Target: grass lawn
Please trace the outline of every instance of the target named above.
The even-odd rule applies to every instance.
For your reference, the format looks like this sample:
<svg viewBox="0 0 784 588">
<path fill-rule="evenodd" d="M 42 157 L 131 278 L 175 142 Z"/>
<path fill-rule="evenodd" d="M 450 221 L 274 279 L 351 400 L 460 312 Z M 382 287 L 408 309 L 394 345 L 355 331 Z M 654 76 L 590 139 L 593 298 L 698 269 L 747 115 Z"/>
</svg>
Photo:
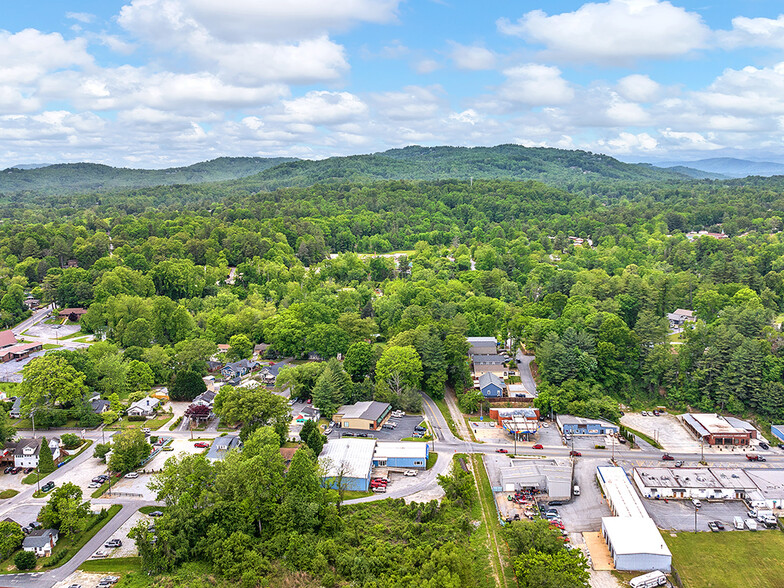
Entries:
<svg viewBox="0 0 784 588">
<path fill-rule="evenodd" d="M 109 558 L 101 560 L 89 560 L 84 562 L 78 569 L 82 571 L 109 574 L 122 574 L 132 572 L 141 572 L 141 557 L 120 557 L 118 558 Z"/>
<path fill-rule="evenodd" d="M 19 491 L 18 491 L 14 489 L 5 489 L 0 492 L 0 499 L 6 499 L 10 498 L 19 494 Z"/>
<path fill-rule="evenodd" d="M 162 512 L 166 512 L 166 507 L 160 506 L 146 506 L 138 509 L 142 514 L 146 514 L 148 515 L 152 512 L 158 511 Z"/>
<path fill-rule="evenodd" d="M 371 491 L 354 491 L 346 490 L 344 493 L 343 499 L 346 500 L 361 498 L 374 495 L 375 493 Z"/>
<path fill-rule="evenodd" d="M 666 533 L 662 534 L 673 555 L 673 563 L 681 578 L 685 588 L 744 588 L 754 586 L 784 586 L 784 567 L 781 562 L 781 555 L 784 551 L 784 533 L 777 530 L 751 532 L 695 533 L 681 532 L 675 538 Z"/>
<path fill-rule="evenodd" d="M 31 419 L 18 419 L 14 424 L 17 430 L 32 430 L 32 423 Z M 68 419 L 64 425 L 53 428 L 59 429 L 62 428 L 79 428 L 78 420 L 74 419 Z M 36 432 L 44 433 L 49 429 L 36 426 Z"/>
<path fill-rule="evenodd" d="M 400 439 L 403 441 L 426 442 L 432 439 L 432 437 L 428 436 L 424 437 L 408 437 Z"/>
<path fill-rule="evenodd" d="M 63 347 L 60 345 L 53 344 L 49 343 L 43 344 L 43 350 L 57 349 Z"/>
<path fill-rule="evenodd" d="M 462 438 L 458 431 L 445 400 L 443 399 L 433 399 L 434 403 L 436 404 L 440 411 L 443 417 L 446 421 L 453 435 L 459 439 L 463 439 Z"/>
<path fill-rule="evenodd" d="M 655 441 L 650 437 L 636 430 L 624 426 L 626 430 L 632 433 L 637 439 L 641 439 L 645 441 L 654 447 L 662 450 L 662 446 L 659 443 Z"/>
<path fill-rule="evenodd" d="M 426 467 L 427 470 L 431 469 L 435 464 L 439 455 L 436 453 L 431 452 L 428 456 Z"/>
<path fill-rule="evenodd" d="M 161 417 L 143 421 L 130 421 L 127 416 L 114 422 L 106 427 L 107 430 L 117 430 L 134 429 L 149 428 L 152 430 L 156 430 L 170 421 L 173 415 L 165 412 Z"/>
</svg>

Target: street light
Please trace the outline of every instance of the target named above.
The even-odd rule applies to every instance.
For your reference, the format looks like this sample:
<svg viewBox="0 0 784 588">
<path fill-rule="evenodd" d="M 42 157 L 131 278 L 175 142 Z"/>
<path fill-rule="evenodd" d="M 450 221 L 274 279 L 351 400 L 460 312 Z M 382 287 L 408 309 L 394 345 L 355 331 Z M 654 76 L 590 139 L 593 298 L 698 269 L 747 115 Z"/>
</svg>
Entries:
<svg viewBox="0 0 784 588">
<path fill-rule="evenodd" d="M 695 506 L 694 517 L 694 532 L 697 533 L 697 515 L 699 508 L 695 503 L 694 508 Z"/>
</svg>

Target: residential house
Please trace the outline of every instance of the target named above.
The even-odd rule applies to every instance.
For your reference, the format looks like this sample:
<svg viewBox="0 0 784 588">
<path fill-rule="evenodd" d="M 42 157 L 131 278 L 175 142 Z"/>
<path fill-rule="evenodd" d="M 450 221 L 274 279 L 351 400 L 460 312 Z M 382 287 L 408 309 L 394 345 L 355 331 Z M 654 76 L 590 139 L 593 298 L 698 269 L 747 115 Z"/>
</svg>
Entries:
<svg viewBox="0 0 784 588">
<path fill-rule="evenodd" d="M 78 322 L 82 316 L 88 312 L 87 309 L 76 307 L 72 308 L 66 308 L 59 311 L 58 316 L 61 319 L 67 319 L 72 322 Z"/>
<path fill-rule="evenodd" d="M 148 396 L 130 405 L 127 411 L 128 416 L 146 416 L 148 417 L 153 415 L 157 409 L 160 403 L 159 399 L 150 397 Z"/>
<path fill-rule="evenodd" d="M 28 298 L 23 301 L 23 303 L 27 309 L 35 309 L 39 307 L 40 305 L 40 300 L 38 299 L 32 298 Z"/>
<path fill-rule="evenodd" d="M 22 397 L 15 397 L 12 407 L 8 415 L 12 418 L 21 418 L 21 411 Z"/>
<path fill-rule="evenodd" d="M 484 397 L 503 397 L 506 389 L 506 384 L 501 378 L 494 373 L 490 372 L 485 372 L 479 378 L 479 387 L 481 392 Z"/>
<path fill-rule="evenodd" d="M 212 410 L 214 404 L 214 400 L 217 394 L 212 391 L 208 390 L 197 396 L 193 401 L 192 404 L 206 406 Z"/>
<path fill-rule="evenodd" d="M 23 540 L 22 547 L 24 551 L 34 552 L 37 557 L 46 557 L 51 555 L 54 547 L 59 539 L 59 532 L 55 529 L 37 529 L 28 534 Z"/>
<path fill-rule="evenodd" d="M 40 343 L 29 343 L 10 346 L 0 349 L 0 360 L 4 363 L 14 360 L 18 361 L 28 357 L 33 353 L 43 350 L 43 344 L 39 342 Z"/>
<path fill-rule="evenodd" d="M 224 378 L 229 379 L 246 375 L 258 367 L 258 363 L 254 361 L 244 359 L 239 361 L 227 364 L 220 370 Z"/>
<path fill-rule="evenodd" d="M 671 328 L 680 328 L 687 322 L 696 322 L 696 316 L 693 310 L 677 309 L 672 313 L 666 314 Z"/>
<path fill-rule="evenodd" d="M 38 467 L 40 456 L 42 438 L 27 439 L 21 439 L 15 443 L 10 443 L 5 445 L 6 449 L 10 449 L 13 445 L 14 467 L 23 468 Z M 60 458 L 60 438 L 54 437 L 47 441 L 49 448 L 55 461 Z"/>
<path fill-rule="evenodd" d="M 216 391 L 215 384 L 215 377 L 210 375 L 208 376 L 202 377 L 206 387 L 206 391 L 214 392 Z"/>
<path fill-rule="evenodd" d="M 97 398 L 91 400 L 90 403 L 91 410 L 96 414 L 102 414 L 110 410 L 111 406 L 110 402 L 103 399 Z"/>
<path fill-rule="evenodd" d="M 213 360 L 206 361 L 207 365 L 208 372 L 212 373 L 217 371 L 221 368 L 223 364 L 221 362 Z"/>
<path fill-rule="evenodd" d="M 502 356 L 495 354 L 491 355 L 476 355 L 472 357 L 474 377 L 479 378 L 484 373 L 493 373 L 500 377 L 508 376 L 508 369 L 504 364 L 506 360 Z"/>
<path fill-rule="evenodd" d="M 264 380 L 268 384 L 273 384 L 275 383 L 280 370 L 282 368 L 287 364 L 284 362 L 279 362 L 267 366 L 263 366 L 260 371 L 260 374 Z"/>
<path fill-rule="evenodd" d="M 239 449 L 243 446 L 238 436 L 226 436 L 224 437 L 219 437 L 214 440 L 207 453 L 206 458 L 210 461 L 218 461 L 223 460 L 227 452 L 235 448 Z"/>
<path fill-rule="evenodd" d="M 296 422 L 301 424 L 308 420 L 315 422 L 318 422 L 320 418 L 320 409 L 310 406 L 306 406 L 301 410 L 296 418 Z"/>
<path fill-rule="evenodd" d="M 469 351 L 469 355 L 473 356 L 476 355 L 493 355 L 497 353 L 497 341 L 495 337 L 468 337 L 467 340 L 470 346 Z"/>
<path fill-rule="evenodd" d="M 254 357 L 259 358 L 263 357 L 267 352 L 270 346 L 269 344 L 265 343 L 259 343 L 254 346 L 254 352 L 253 350 Z"/>
</svg>

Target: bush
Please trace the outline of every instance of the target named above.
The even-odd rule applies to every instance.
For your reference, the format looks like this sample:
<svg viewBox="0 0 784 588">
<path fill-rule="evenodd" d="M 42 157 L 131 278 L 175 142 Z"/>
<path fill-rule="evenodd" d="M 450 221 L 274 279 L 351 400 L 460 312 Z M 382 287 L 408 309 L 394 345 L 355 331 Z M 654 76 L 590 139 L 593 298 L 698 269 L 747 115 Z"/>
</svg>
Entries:
<svg viewBox="0 0 784 588">
<path fill-rule="evenodd" d="M 78 447 L 82 444 L 82 440 L 75 434 L 71 433 L 64 433 L 61 437 L 62 445 L 67 449 L 74 449 Z"/>
<path fill-rule="evenodd" d="M 174 423 L 173 423 L 169 426 L 169 430 L 172 431 L 176 429 L 182 422 L 183 421 L 183 417 L 181 416 L 176 419 Z"/>
<path fill-rule="evenodd" d="M 79 419 L 79 426 L 84 427 L 90 428 L 95 427 L 103 423 L 103 417 L 99 415 L 92 412 L 84 412 Z"/>
<path fill-rule="evenodd" d="M 69 549 L 66 548 L 59 552 L 55 555 L 47 559 L 42 565 L 42 567 L 46 568 L 55 566 L 59 564 L 64 559 L 69 555 Z"/>
<path fill-rule="evenodd" d="M 158 436 L 151 436 L 149 440 L 149 441 L 151 444 L 155 444 L 158 442 L 159 438 Z"/>
<path fill-rule="evenodd" d="M 32 552 L 24 551 L 19 551 L 14 557 L 14 565 L 20 570 L 29 570 L 35 568 L 37 561 L 36 555 Z"/>
<path fill-rule="evenodd" d="M 127 416 L 128 421 L 138 422 L 147 420 L 147 417 L 146 417 L 142 415 L 128 415 L 128 418 Z"/>
</svg>

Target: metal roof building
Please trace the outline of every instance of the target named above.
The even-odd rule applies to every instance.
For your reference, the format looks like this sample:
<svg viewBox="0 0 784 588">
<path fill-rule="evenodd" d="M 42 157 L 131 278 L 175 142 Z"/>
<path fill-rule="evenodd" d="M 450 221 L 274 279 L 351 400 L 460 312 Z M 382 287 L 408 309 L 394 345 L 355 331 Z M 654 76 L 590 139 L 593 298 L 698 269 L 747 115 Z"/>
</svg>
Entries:
<svg viewBox="0 0 784 588">
<path fill-rule="evenodd" d="M 430 449 L 429 443 L 417 442 L 389 442 L 377 441 L 373 461 L 374 467 L 403 468 L 412 469 L 414 468 L 425 469 Z"/>
<path fill-rule="evenodd" d="M 556 416 L 556 423 L 563 434 L 567 433 L 577 435 L 598 435 L 615 434 L 619 430 L 618 426 L 602 419 L 592 419 L 560 414 Z"/>
<path fill-rule="evenodd" d="M 349 405 L 343 405 L 333 415 L 332 420 L 340 426 L 346 428 L 354 428 L 368 430 L 378 430 L 391 412 L 391 404 L 374 401 L 364 401 Z"/>
<path fill-rule="evenodd" d="M 568 460 L 546 459 L 527 460 L 523 459 L 512 459 L 507 467 L 499 467 L 501 487 L 505 492 L 534 488 L 547 493 L 552 500 L 567 500 L 571 499 L 572 483 L 572 468 Z"/>
<path fill-rule="evenodd" d="M 376 445 L 376 439 L 341 438 L 332 440 L 325 444 L 318 460 L 326 469 L 324 480 L 329 487 L 336 488 L 342 484 L 346 489 L 364 491 L 368 490 Z"/>
<path fill-rule="evenodd" d="M 700 439 L 710 445 L 736 445 L 745 446 L 750 444 L 750 438 L 756 438 L 756 429 L 744 421 L 730 417 L 733 421 L 720 415 L 711 413 L 705 414 L 682 414 L 680 417 L 684 424 Z"/>
</svg>

